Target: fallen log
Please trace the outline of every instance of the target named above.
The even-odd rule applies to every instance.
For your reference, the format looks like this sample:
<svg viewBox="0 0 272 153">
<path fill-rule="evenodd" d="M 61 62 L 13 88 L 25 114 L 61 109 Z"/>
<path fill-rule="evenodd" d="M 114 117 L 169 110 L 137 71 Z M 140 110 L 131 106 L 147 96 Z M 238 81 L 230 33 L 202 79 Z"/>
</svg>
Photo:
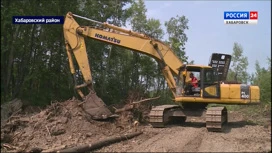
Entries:
<svg viewBox="0 0 272 153">
<path fill-rule="evenodd" d="M 90 151 L 101 148 L 110 144 L 118 142 L 125 140 L 130 139 L 143 133 L 144 132 L 134 132 L 136 133 L 132 133 L 119 136 L 110 137 L 91 144 L 81 145 L 83 146 L 78 146 L 61 150 L 56 152 L 59 152 L 57 153 L 68 152 L 85 152 Z"/>
</svg>

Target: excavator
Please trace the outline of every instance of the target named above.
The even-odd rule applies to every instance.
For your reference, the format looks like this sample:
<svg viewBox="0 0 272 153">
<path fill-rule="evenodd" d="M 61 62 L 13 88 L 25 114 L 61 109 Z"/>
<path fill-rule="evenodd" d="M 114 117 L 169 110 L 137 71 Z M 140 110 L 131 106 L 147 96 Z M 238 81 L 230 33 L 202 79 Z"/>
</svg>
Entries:
<svg viewBox="0 0 272 153">
<path fill-rule="evenodd" d="M 191 116 L 196 117 L 205 116 L 206 120 L 206 127 L 208 131 L 222 131 L 228 121 L 228 113 L 225 105 L 252 105 L 260 103 L 260 90 L 258 86 L 235 83 L 227 83 L 226 79 L 231 59 L 231 55 L 219 53 L 213 53 L 210 58 L 210 63 L 207 65 L 192 65 L 182 62 L 174 53 L 170 46 L 159 40 L 153 38 L 145 34 L 140 33 L 110 24 L 106 22 L 101 22 L 68 12 L 65 17 L 63 28 L 65 43 L 70 69 L 75 81 L 75 89 L 82 99 L 83 103 L 82 106 L 84 111 L 90 115 L 93 120 L 104 120 L 115 116 L 101 99 L 96 94 L 93 87 L 93 82 L 84 38 L 88 38 L 108 44 L 119 46 L 138 53 L 141 53 L 155 59 L 160 66 L 163 75 L 173 95 L 174 105 L 165 105 L 153 106 L 149 114 L 149 122 L 153 128 L 164 127 L 169 123 L 178 120 L 185 123 L 187 117 Z M 82 26 L 77 23 L 75 18 L 79 18 L 87 20 L 96 25 L 90 26 Z M 76 60 L 79 70 L 83 79 L 83 84 L 77 84 L 77 77 L 74 60 Z M 196 86 L 190 86 L 191 82 L 190 74 L 193 74 L 199 78 Z M 88 88 L 88 93 L 86 95 L 82 92 L 83 88 Z M 220 104 L 213 106 L 209 104 Z"/>
</svg>

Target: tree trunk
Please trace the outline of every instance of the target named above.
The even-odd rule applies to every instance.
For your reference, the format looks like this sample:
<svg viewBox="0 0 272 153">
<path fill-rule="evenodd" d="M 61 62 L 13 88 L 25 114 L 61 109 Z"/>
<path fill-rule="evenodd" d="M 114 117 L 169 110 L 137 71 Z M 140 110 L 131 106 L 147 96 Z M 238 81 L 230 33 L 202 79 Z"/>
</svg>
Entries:
<svg viewBox="0 0 272 153">
<path fill-rule="evenodd" d="M 14 33 L 12 39 L 11 47 L 8 60 L 7 71 L 7 75 L 5 88 L 7 89 L 4 89 L 8 92 L 10 92 L 9 89 L 9 85 L 11 76 L 11 72 L 14 59 L 14 55 L 15 45 L 14 43 L 16 42 L 20 26 L 21 25 L 17 25 Z"/>
<path fill-rule="evenodd" d="M 125 140 L 130 139 L 143 133 L 144 132 L 134 132 L 136 133 L 132 133 L 124 135 L 119 136 L 111 137 L 95 142 L 91 144 L 81 145 L 83 146 L 78 146 L 61 150 L 56 152 L 59 152 L 57 153 L 68 152 L 85 152 L 89 151 L 88 152 L 108 145 L 114 143 Z"/>
</svg>

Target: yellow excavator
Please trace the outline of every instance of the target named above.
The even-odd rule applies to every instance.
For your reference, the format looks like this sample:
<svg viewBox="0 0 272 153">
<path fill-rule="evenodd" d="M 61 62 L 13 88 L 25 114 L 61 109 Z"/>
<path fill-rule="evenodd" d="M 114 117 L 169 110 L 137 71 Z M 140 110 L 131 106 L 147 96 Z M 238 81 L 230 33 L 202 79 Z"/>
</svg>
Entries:
<svg viewBox="0 0 272 153">
<path fill-rule="evenodd" d="M 149 117 L 149 123 L 154 127 L 164 127 L 170 122 L 177 120 L 185 122 L 187 116 L 200 116 L 205 115 L 206 119 L 206 128 L 210 131 L 221 131 L 228 120 L 228 115 L 226 107 L 217 106 L 213 107 L 206 107 L 210 104 L 220 104 L 243 105 L 260 104 L 260 90 L 258 86 L 254 86 L 236 83 L 231 84 L 226 82 L 226 77 L 229 67 L 231 59 L 230 55 L 218 53 L 212 54 L 209 65 L 192 65 L 184 64 L 175 54 L 169 46 L 164 43 L 149 36 L 106 23 L 99 22 L 91 19 L 68 12 L 65 17 L 63 28 L 66 48 L 71 72 L 74 76 L 75 82 L 77 82 L 76 72 L 74 62 L 75 59 L 84 80 L 84 84 L 76 84 L 75 88 L 83 101 L 83 108 L 93 119 L 98 120 L 105 119 L 115 116 L 100 98 L 96 94 L 93 88 L 93 82 L 88 58 L 84 38 L 88 38 L 125 48 L 132 51 L 144 54 L 155 59 L 161 67 L 162 72 L 173 95 L 175 104 L 171 105 L 162 105 L 153 107 L 150 112 Z M 87 20 L 95 24 L 94 26 L 81 26 L 76 22 L 75 17 Z M 190 74 L 194 74 L 198 78 L 197 85 L 192 86 L 190 82 Z M 86 86 L 90 92 L 86 95 L 83 94 L 82 90 Z"/>
</svg>

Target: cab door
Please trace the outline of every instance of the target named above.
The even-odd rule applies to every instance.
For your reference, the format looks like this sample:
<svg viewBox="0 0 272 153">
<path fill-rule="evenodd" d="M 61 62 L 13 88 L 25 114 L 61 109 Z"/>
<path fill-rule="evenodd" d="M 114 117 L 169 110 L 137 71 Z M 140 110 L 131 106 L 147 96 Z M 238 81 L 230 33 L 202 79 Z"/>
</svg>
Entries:
<svg viewBox="0 0 272 153">
<path fill-rule="evenodd" d="M 202 94 L 203 98 L 219 98 L 220 96 L 220 83 L 219 79 L 218 72 L 213 69 L 209 68 L 205 69 L 204 67 L 201 71 L 201 88 L 203 93 Z"/>
</svg>

